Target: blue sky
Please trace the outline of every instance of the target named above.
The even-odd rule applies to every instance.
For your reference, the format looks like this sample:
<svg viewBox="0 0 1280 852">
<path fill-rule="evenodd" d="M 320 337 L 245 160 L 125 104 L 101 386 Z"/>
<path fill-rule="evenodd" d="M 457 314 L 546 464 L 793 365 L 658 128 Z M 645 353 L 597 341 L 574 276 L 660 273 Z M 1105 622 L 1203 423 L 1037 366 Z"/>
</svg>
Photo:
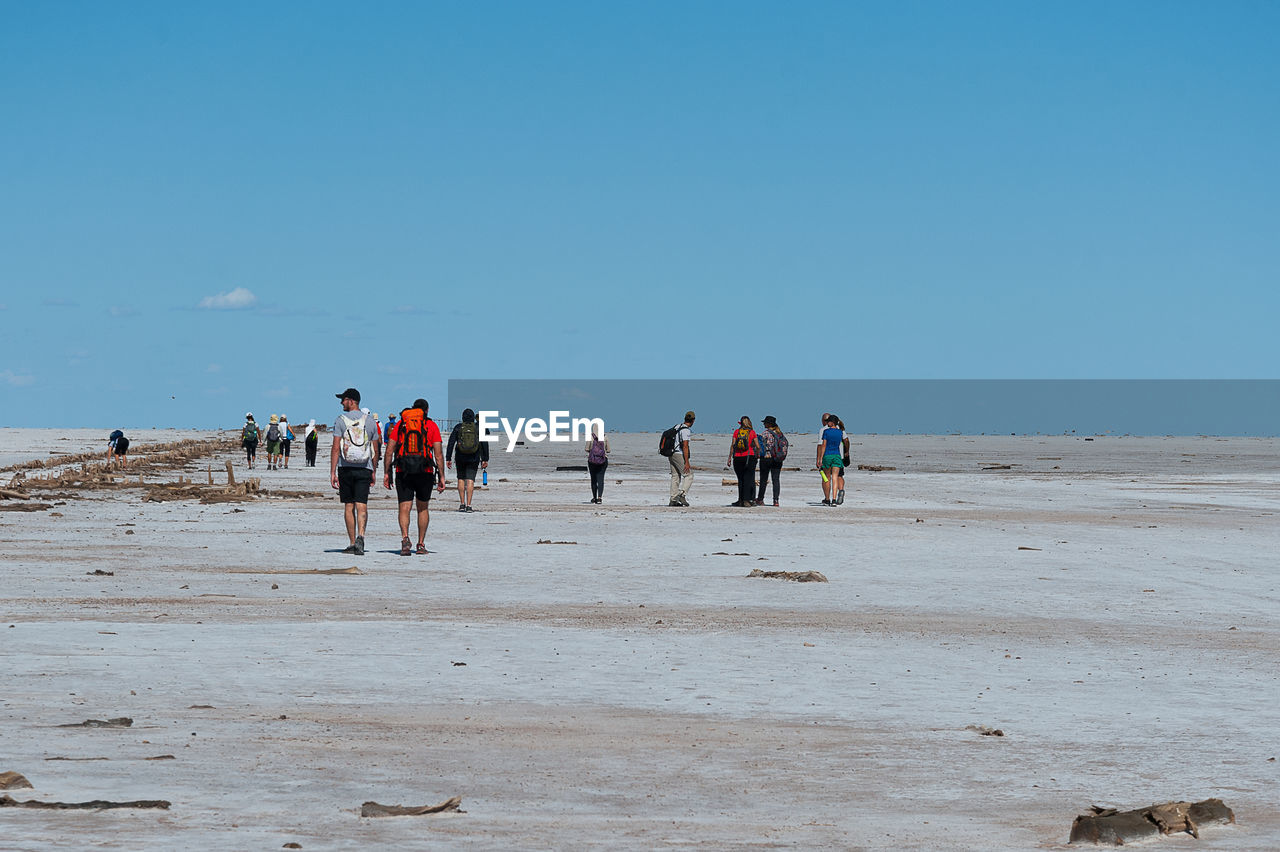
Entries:
<svg viewBox="0 0 1280 852">
<path fill-rule="evenodd" d="M 443 400 L 448 378 L 1277 378 L 1280 247 L 1280 52 L 1280 6 L 1272 3 L 445 3 L 0 3 L 0 316 L 7 330 L 0 379 L 17 401 L 6 425 L 235 426 L 245 410 L 330 419 L 336 391 L 354 384 L 376 410 L 398 408 L 420 395 Z"/>
</svg>

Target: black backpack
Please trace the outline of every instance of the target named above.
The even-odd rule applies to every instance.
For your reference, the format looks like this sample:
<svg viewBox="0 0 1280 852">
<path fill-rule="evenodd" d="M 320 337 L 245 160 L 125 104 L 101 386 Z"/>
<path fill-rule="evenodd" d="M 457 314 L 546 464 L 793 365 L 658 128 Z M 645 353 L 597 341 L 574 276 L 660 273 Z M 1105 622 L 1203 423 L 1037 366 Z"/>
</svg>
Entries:
<svg viewBox="0 0 1280 852">
<path fill-rule="evenodd" d="M 659 446 L 659 454 L 665 457 L 670 457 L 676 452 L 676 438 L 680 430 L 684 424 L 680 423 L 664 431 L 660 437 Z"/>
</svg>

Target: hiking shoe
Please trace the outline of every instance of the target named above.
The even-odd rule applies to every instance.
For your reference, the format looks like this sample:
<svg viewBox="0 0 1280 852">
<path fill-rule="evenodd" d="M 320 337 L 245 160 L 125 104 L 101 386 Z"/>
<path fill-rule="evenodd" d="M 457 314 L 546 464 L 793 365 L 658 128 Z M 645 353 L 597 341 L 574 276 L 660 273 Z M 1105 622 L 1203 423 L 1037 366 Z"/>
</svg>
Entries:
<svg viewBox="0 0 1280 852">
<path fill-rule="evenodd" d="M 836 501 L 835 501 L 838 506 L 844 502 L 845 493 L 845 489 L 841 488 L 843 489 L 839 489 Z"/>
<path fill-rule="evenodd" d="M 354 550 L 353 551 L 354 555 L 364 555 L 365 551 L 365 544 L 363 536 L 357 536 L 353 546 Z"/>
<path fill-rule="evenodd" d="M 830 501 L 830 500 L 824 498 L 822 501 L 821 505 L 826 506 L 831 506 L 835 504 Z"/>
<path fill-rule="evenodd" d="M 428 551 L 424 543 L 420 542 L 417 546 L 416 553 L 419 555 L 427 555 Z"/>
<path fill-rule="evenodd" d="M 465 504 L 460 504 L 457 510 L 459 512 L 466 512 L 467 508 Z"/>
<path fill-rule="evenodd" d="M 351 544 L 340 552 L 347 554 L 357 554 L 356 544 Z"/>
<path fill-rule="evenodd" d="M 680 505 L 684 507 L 688 507 L 689 505 L 687 498 L 684 494 L 680 494 L 677 499 L 680 501 Z"/>
<path fill-rule="evenodd" d="M 475 511 L 471 505 L 468 505 L 464 508 L 466 512 L 470 513 Z"/>
<path fill-rule="evenodd" d="M 400 550 L 400 555 L 405 556 L 410 556 L 412 553 L 412 545 L 410 539 L 407 537 L 403 537 Z"/>
<path fill-rule="evenodd" d="M 683 505 L 678 498 L 671 498 L 669 505 L 671 507 L 680 507 Z"/>
<path fill-rule="evenodd" d="M 775 499 L 772 503 L 773 507 L 779 507 L 779 501 Z"/>
</svg>

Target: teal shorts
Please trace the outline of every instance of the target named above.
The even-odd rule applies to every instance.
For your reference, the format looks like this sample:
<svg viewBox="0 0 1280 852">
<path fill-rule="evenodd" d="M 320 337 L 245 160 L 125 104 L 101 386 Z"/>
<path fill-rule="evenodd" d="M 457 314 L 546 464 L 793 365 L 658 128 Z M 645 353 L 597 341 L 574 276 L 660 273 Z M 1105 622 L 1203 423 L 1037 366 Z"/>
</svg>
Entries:
<svg viewBox="0 0 1280 852">
<path fill-rule="evenodd" d="M 838 454 L 828 454 L 823 456 L 822 465 L 823 469 L 837 468 L 843 470 L 844 467 L 842 455 Z"/>
</svg>

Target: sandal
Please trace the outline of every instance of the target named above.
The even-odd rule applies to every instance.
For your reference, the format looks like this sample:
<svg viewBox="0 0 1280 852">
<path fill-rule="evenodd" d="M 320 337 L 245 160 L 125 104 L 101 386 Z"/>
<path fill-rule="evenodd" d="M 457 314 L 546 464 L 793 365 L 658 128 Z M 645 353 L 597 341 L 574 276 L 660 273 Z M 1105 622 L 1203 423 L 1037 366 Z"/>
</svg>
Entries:
<svg viewBox="0 0 1280 852">
<path fill-rule="evenodd" d="M 427 555 L 428 551 L 424 543 L 419 543 L 417 546 L 416 553 L 419 555 Z"/>
</svg>

